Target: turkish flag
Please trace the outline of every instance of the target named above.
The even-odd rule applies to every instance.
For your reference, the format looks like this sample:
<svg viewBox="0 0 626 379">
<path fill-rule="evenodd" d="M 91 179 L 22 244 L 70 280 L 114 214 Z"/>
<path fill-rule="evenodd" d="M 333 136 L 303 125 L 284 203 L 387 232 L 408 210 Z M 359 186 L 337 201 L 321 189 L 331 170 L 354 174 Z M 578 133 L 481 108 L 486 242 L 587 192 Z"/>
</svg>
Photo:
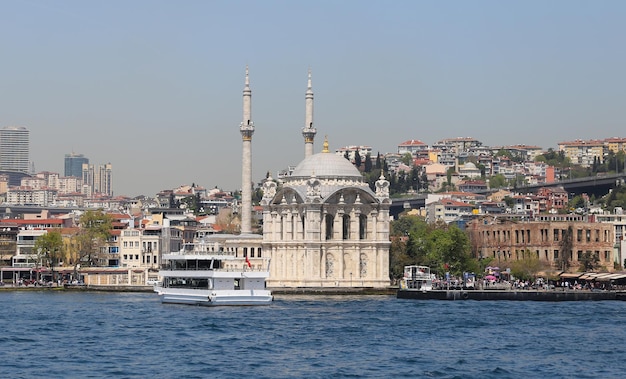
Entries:
<svg viewBox="0 0 626 379">
<path fill-rule="evenodd" d="M 249 260 L 247 256 L 245 257 L 245 261 L 250 269 L 251 266 L 251 262 Z"/>
</svg>

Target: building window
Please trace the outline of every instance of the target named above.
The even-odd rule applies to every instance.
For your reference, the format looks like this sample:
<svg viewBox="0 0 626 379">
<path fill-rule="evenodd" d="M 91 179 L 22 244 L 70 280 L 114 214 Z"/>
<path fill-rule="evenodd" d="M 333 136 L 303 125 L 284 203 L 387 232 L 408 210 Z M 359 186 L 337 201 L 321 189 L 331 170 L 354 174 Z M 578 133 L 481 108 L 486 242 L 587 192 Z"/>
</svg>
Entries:
<svg viewBox="0 0 626 379">
<path fill-rule="evenodd" d="M 325 218 L 326 230 L 326 234 L 325 239 L 328 240 L 333 239 L 334 227 L 334 216 L 332 215 L 327 214 Z"/>
<path fill-rule="evenodd" d="M 359 216 L 359 239 L 363 240 L 367 238 L 367 216 L 362 214 L 360 215 Z"/>
<path fill-rule="evenodd" d="M 261 247 L 257 248 L 257 257 L 260 258 L 261 258 Z"/>
<path fill-rule="evenodd" d="M 343 215 L 342 220 L 342 237 L 345 241 L 346 240 L 350 238 L 350 216 L 348 215 Z"/>
</svg>

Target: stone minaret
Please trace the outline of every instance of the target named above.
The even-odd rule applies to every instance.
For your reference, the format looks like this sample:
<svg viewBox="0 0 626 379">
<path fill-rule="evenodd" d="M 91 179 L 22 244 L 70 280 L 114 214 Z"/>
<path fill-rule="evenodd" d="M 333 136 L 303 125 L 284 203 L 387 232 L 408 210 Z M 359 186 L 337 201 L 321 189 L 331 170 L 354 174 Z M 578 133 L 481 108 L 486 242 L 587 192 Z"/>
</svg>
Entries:
<svg viewBox="0 0 626 379">
<path fill-rule="evenodd" d="M 313 100 L 314 98 L 312 89 L 311 78 L 311 72 L 309 69 L 308 75 L 308 79 L 307 90 L 305 96 L 305 125 L 302 132 L 304 138 L 305 144 L 305 159 L 313 154 L 313 147 L 314 139 L 316 134 L 316 130 L 313 126 Z"/>
<path fill-rule="evenodd" d="M 241 234 L 250 234 L 252 231 L 251 225 L 252 205 L 252 190 L 251 155 L 251 146 L 252 136 L 254 132 L 254 125 L 251 119 L 251 90 L 249 84 L 248 66 L 246 66 L 245 86 L 243 92 L 243 120 L 240 126 L 240 130 L 243 142 L 242 155 L 242 185 L 241 208 Z"/>
</svg>

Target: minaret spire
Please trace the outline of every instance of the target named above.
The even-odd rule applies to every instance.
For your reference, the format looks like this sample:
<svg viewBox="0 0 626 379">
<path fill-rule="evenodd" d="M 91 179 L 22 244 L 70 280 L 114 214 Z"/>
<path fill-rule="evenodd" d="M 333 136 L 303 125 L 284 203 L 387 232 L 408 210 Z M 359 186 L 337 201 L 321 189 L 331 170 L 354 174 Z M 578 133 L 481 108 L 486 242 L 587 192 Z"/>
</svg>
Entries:
<svg viewBox="0 0 626 379">
<path fill-rule="evenodd" d="M 247 64 L 246 66 L 245 83 L 243 93 L 243 120 L 240 125 L 240 130 L 243 142 L 242 153 L 242 180 L 241 203 L 241 234 L 250 234 L 252 231 L 251 227 L 252 205 L 252 187 L 251 152 L 251 146 L 252 136 L 254 132 L 254 125 L 251 119 L 251 90 L 249 84 L 249 72 Z"/>
<path fill-rule="evenodd" d="M 314 139 L 316 134 L 316 130 L 313 126 L 313 103 L 314 97 L 312 89 L 311 71 L 309 68 L 308 75 L 307 89 L 305 95 L 305 125 L 302 131 L 305 143 L 305 158 L 313 155 L 313 147 Z"/>
<path fill-rule="evenodd" d="M 243 122 L 245 126 L 251 122 L 251 93 L 249 77 L 249 69 L 246 64 L 245 79 L 245 84 L 243 92 Z"/>
</svg>

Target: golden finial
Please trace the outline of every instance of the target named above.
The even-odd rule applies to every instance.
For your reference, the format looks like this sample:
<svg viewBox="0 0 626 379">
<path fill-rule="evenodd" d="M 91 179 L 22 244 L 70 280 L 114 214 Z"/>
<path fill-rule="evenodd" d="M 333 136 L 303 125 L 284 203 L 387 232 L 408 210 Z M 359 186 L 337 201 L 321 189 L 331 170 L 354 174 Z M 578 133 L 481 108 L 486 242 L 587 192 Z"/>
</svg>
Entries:
<svg viewBox="0 0 626 379">
<path fill-rule="evenodd" d="M 327 136 L 325 136 L 325 139 L 323 144 L 323 148 L 322 152 L 324 153 L 328 153 L 329 151 L 329 145 Z"/>
</svg>

